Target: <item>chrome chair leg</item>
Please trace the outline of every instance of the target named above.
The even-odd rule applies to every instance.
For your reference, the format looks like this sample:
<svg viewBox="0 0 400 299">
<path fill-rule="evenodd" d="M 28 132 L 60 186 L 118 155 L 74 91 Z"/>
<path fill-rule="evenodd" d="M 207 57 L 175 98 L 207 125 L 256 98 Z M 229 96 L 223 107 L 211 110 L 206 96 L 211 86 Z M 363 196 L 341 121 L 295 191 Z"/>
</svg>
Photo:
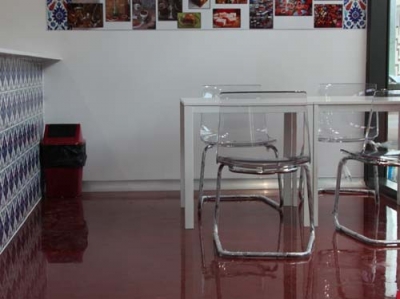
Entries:
<svg viewBox="0 0 400 299">
<path fill-rule="evenodd" d="M 373 166 L 373 170 L 375 193 L 375 200 L 376 204 L 379 204 L 380 202 L 379 182 L 379 179 L 378 166 L 376 165 Z"/>
<path fill-rule="evenodd" d="M 353 160 L 358 161 L 357 159 L 350 157 L 345 157 L 340 160 L 338 167 L 337 174 L 334 207 L 333 212 L 334 222 L 336 230 L 345 234 L 363 243 L 368 245 L 379 246 L 400 246 L 400 240 L 382 240 L 370 238 L 363 235 L 354 231 L 347 227 L 340 224 L 339 219 L 339 201 L 341 192 L 340 191 L 341 177 L 344 166 L 348 160 Z M 378 192 L 378 196 L 374 196 L 375 202 L 378 209 L 380 204 L 379 197 L 379 183 L 377 173 L 376 165 L 374 165 L 375 192 Z M 378 218 L 378 215 L 374 216 Z"/>
<path fill-rule="evenodd" d="M 206 157 L 207 151 L 215 146 L 214 144 L 209 144 L 205 146 L 202 153 L 201 168 L 199 183 L 199 191 L 198 210 L 198 214 L 200 217 L 204 199 L 203 195 L 204 189 L 204 175 L 205 169 Z"/>
<path fill-rule="evenodd" d="M 282 178 L 281 174 L 278 174 L 279 201 L 279 205 L 274 201 L 268 197 L 259 195 L 233 195 L 221 196 L 221 200 L 227 201 L 254 200 L 261 200 L 275 208 L 279 208 L 283 207 L 284 200 L 283 197 Z M 215 146 L 209 143 L 204 149 L 202 155 L 201 168 L 199 184 L 198 209 L 198 216 L 201 217 L 202 209 L 204 202 L 211 201 L 215 201 L 216 196 L 212 195 L 208 196 L 204 196 L 204 177 L 206 158 L 206 154 L 208 150 Z M 273 150 L 276 158 L 279 158 L 279 153 L 276 147 L 272 145 L 267 145 L 265 148 Z"/>
<path fill-rule="evenodd" d="M 310 229 L 312 236 L 313 234 L 313 239 L 315 238 L 315 234 L 314 215 L 314 200 L 312 188 L 311 183 L 311 173 L 310 166 L 311 165 L 307 164 L 303 166 L 303 167 L 306 174 L 307 185 L 308 203 L 310 222 Z M 311 251 L 312 247 L 310 250 Z"/>
<path fill-rule="evenodd" d="M 374 195 L 375 197 L 375 190 L 366 189 L 354 188 L 342 188 L 339 192 L 343 195 Z M 318 189 L 318 194 L 335 194 L 335 189 L 327 189 L 323 188 L 325 189 Z"/>
<path fill-rule="evenodd" d="M 304 181 L 304 171 L 306 171 L 302 168 L 300 169 L 299 186 L 298 192 L 299 202 L 299 206 L 303 205 L 304 199 L 304 185 L 303 187 Z"/>
<path fill-rule="evenodd" d="M 335 225 L 336 225 L 338 210 L 339 197 L 341 181 L 343 167 L 349 158 L 345 157 L 341 159 L 338 165 L 337 171 L 336 184 L 335 193 L 334 206 L 333 213 L 335 221 Z"/>
<path fill-rule="evenodd" d="M 369 189 L 353 188 L 341 188 L 339 192 L 343 195 L 374 195 L 377 201 L 379 201 L 379 179 L 377 170 L 377 166 L 374 166 L 374 173 L 375 189 L 373 190 Z M 304 199 L 304 195 L 303 193 L 304 191 L 302 187 L 304 179 L 304 175 L 302 169 L 301 171 L 299 181 L 299 188 L 298 195 L 299 193 L 300 204 L 302 203 Z M 321 188 L 319 189 L 318 190 L 318 194 L 332 194 L 334 195 L 336 191 L 336 188 L 332 189 L 325 188 Z M 378 180 L 378 184 L 377 185 L 376 180 Z M 376 172 L 375 170 L 376 167 Z"/>
<path fill-rule="evenodd" d="M 269 252 L 231 251 L 223 248 L 219 235 L 220 204 L 221 198 L 221 181 L 222 171 L 225 165 L 221 163 L 218 169 L 216 195 L 216 200 L 214 214 L 214 220 L 213 233 L 216 250 L 219 256 L 233 258 L 266 258 L 306 258 L 310 256 L 312 251 L 315 239 L 314 213 L 313 208 L 313 199 L 310 176 L 310 169 L 308 164 L 302 165 L 306 174 L 307 186 L 308 203 L 310 218 L 310 234 L 308 243 L 305 251 L 297 252 Z M 277 203 L 274 200 L 275 208 L 282 213 L 282 211 Z M 274 205 L 269 204 L 273 207 Z"/>
<path fill-rule="evenodd" d="M 378 184 L 378 188 L 376 182 L 375 184 L 375 189 L 373 190 L 369 189 L 353 188 L 341 188 L 339 192 L 343 195 L 374 195 L 378 201 L 379 195 L 379 191 L 377 193 L 377 190 L 379 190 L 379 183 Z M 318 189 L 318 193 L 321 194 L 335 194 L 336 190 L 336 188 L 332 189 L 322 188 L 324 189 Z M 377 166 L 373 166 L 374 170 L 374 181 L 375 181 L 380 178 L 378 178 Z M 342 172 L 343 174 L 343 168 L 342 170 L 341 174 Z"/>
<path fill-rule="evenodd" d="M 374 195 L 377 199 L 378 201 L 379 195 L 379 188 L 375 183 L 375 189 L 373 190 L 369 189 L 355 188 L 341 188 L 339 192 L 344 195 Z M 318 194 L 333 194 L 333 196 L 336 192 L 336 188 L 321 188 L 319 189 L 318 190 Z M 378 179 L 377 166 L 374 166 L 374 180 Z M 342 170 L 341 174 L 342 172 L 343 174 L 343 168 Z M 376 171 L 375 173 L 375 169 L 376 167 Z"/>
<path fill-rule="evenodd" d="M 220 164 L 218 170 L 217 178 L 216 193 L 216 198 L 214 214 L 214 223 L 213 230 L 214 240 L 217 250 L 218 254 L 219 252 L 219 248 L 223 249 L 220 240 L 218 231 L 219 217 L 220 202 L 221 192 L 221 174 L 223 169 L 225 165 L 224 164 Z"/>
<path fill-rule="evenodd" d="M 281 174 L 277 174 L 278 181 L 279 197 L 279 207 L 283 207 L 284 201 L 283 195 L 282 182 L 282 176 Z M 274 145 L 268 145 L 266 146 L 267 150 L 272 149 L 274 152 L 276 158 L 279 158 L 279 153 L 277 149 Z"/>
</svg>

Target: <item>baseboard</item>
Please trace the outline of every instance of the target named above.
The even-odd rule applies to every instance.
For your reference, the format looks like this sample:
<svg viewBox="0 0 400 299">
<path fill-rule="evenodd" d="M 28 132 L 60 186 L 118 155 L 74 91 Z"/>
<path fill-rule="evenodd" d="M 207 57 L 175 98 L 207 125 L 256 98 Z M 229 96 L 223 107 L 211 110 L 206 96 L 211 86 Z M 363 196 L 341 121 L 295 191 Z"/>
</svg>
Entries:
<svg viewBox="0 0 400 299">
<path fill-rule="evenodd" d="M 341 187 L 344 188 L 365 188 L 366 186 L 364 182 L 363 178 L 354 178 L 350 181 L 345 179 L 342 179 L 341 183 Z M 318 181 L 318 187 L 326 189 L 326 188 L 330 189 L 336 187 L 336 178 L 320 178 Z"/>
<path fill-rule="evenodd" d="M 83 181 L 83 192 L 118 192 L 141 191 L 176 191 L 180 190 L 180 180 L 141 180 L 137 181 Z M 222 184 L 222 188 L 227 189 L 278 189 L 277 179 L 225 179 Z M 342 187 L 351 188 L 365 187 L 365 185 L 362 178 L 354 178 L 352 181 L 342 180 Z M 318 184 L 320 188 L 334 188 L 336 183 L 336 178 L 320 178 Z M 205 190 L 211 190 L 215 189 L 215 180 L 211 179 L 206 179 L 204 185 Z M 195 189 L 198 189 L 198 179 L 195 182 Z"/>
</svg>

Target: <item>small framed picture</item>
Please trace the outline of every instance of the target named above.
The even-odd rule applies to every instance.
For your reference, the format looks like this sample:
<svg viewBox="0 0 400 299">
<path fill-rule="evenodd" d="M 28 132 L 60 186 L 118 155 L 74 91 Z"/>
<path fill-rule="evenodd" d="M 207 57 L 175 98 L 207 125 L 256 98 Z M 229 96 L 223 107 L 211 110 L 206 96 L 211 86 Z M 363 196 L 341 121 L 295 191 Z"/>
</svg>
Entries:
<svg viewBox="0 0 400 299">
<path fill-rule="evenodd" d="M 239 9 L 213 9 L 213 28 L 241 28 L 241 10 Z"/>
<path fill-rule="evenodd" d="M 190 29 L 197 29 L 201 28 L 201 13 L 178 13 L 178 28 L 183 29 L 187 28 Z"/>
<path fill-rule="evenodd" d="M 343 6 L 340 4 L 316 4 L 314 7 L 314 28 L 342 28 L 343 20 L 342 22 L 343 14 Z"/>
</svg>

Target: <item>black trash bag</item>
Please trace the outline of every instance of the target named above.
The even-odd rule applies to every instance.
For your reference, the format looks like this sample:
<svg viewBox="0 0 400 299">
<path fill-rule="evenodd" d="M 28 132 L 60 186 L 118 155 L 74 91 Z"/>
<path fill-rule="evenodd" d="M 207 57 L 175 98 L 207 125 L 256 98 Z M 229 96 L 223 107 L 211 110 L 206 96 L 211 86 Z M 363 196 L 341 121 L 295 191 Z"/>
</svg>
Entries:
<svg viewBox="0 0 400 299">
<path fill-rule="evenodd" d="M 84 166 L 87 158 L 86 151 L 86 143 L 74 145 L 45 145 L 41 144 L 41 149 L 40 153 L 41 163 L 42 168 L 78 168 Z"/>
</svg>

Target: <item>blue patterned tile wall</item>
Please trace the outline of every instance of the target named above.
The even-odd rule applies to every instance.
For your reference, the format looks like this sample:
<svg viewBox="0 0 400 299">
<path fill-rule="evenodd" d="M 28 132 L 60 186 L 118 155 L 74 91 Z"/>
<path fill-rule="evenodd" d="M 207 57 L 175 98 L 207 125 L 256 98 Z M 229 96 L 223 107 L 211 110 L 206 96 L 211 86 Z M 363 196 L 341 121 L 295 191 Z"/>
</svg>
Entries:
<svg viewBox="0 0 400 299">
<path fill-rule="evenodd" d="M 43 130 L 43 90 L 42 65 L 39 60 L 11 55 L 0 55 L 0 253 L 4 249 L 41 197 L 40 182 L 39 145 Z"/>
</svg>

